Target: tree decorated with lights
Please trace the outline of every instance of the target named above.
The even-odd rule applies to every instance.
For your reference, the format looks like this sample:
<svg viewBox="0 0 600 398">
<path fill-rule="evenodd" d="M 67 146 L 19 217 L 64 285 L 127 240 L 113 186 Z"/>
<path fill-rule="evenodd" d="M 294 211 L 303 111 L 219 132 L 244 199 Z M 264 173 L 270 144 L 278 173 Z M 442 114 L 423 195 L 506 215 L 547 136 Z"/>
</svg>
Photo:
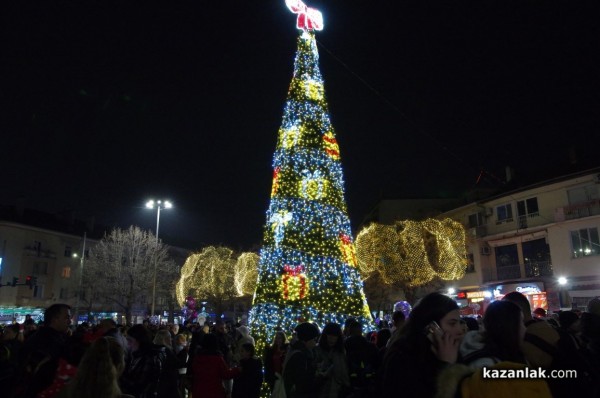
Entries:
<svg viewBox="0 0 600 398">
<path fill-rule="evenodd" d="M 371 325 L 371 318 L 357 264 L 356 255 L 344 194 L 343 179 L 339 148 L 329 116 L 324 93 L 324 84 L 318 65 L 318 53 L 314 30 L 321 30 L 323 26 L 320 11 L 306 7 L 300 0 L 286 0 L 287 7 L 298 15 L 297 26 L 300 30 L 293 77 L 290 85 L 273 161 L 273 182 L 259 264 L 259 276 L 250 317 L 252 335 L 256 338 L 258 353 L 270 341 L 277 326 L 288 332 L 299 322 L 308 321 L 323 325 L 329 322 L 343 323 L 348 317 L 358 318 L 365 325 Z"/>
</svg>

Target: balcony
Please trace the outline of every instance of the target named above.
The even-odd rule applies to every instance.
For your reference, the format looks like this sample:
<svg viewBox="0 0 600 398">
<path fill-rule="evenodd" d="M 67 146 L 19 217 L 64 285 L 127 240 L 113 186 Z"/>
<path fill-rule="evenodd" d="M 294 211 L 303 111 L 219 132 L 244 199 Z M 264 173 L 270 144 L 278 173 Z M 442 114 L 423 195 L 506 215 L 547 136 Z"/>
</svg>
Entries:
<svg viewBox="0 0 600 398">
<path fill-rule="evenodd" d="M 521 267 L 517 264 L 518 265 L 501 266 L 497 268 L 497 280 L 519 279 L 522 277 L 521 272 Z"/>
<path fill-rule="evenodd" d="M 493 281 L 512 280 L 524 278 L 545 277 L 553 276 L 553 269 L 550 261 L 540 261 L 536 262 L 532 262 L 528 263 L 523 266 L 519 264 L 504 266 L 496 266 L 496 276 L 495 278 L 490 268 L 486 276 L 486 272 L 483 273 L 483 281 L 484 283 Z M 524 267 L 524 275 L 520 270 Z"/>
<path fill-rule="evenodd" d="M 600 215 L 600 199 L 596 199 L 587 202 L 579 203 L 566 206 L 556 209 L 556 221 L 570 220 L 575 219 L 592 216 Z"/>
<path fill-rule="evenodd" d="M 525 271 L 526 277 L 534 277 L 549 276 L 553 276 L 553 271 L 552 264 L 548 261 L 539 261 L 537 262 L 532 262 L 525 264 Z"/>
</svg>

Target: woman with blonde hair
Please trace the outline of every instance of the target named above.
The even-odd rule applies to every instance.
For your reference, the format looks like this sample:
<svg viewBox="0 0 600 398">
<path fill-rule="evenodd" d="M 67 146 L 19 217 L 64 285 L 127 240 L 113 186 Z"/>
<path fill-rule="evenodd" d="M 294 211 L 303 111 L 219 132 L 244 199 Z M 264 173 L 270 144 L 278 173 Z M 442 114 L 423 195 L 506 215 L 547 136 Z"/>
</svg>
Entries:
<svg viewBox="0 0 600 398">
<path fill-rule="evenodd" d="M 76 376 L 57 396 L 57 398 L 85 397 L 92 398 L 133 398 L 131 395 L 122 394 L 118 384 L 118 379 L 125 367 L 124 358 L 124 351 L 121 345 L 112 337 L 102 337 L 94 342 L 86 351 L 78 367 Z"/>
</svg>

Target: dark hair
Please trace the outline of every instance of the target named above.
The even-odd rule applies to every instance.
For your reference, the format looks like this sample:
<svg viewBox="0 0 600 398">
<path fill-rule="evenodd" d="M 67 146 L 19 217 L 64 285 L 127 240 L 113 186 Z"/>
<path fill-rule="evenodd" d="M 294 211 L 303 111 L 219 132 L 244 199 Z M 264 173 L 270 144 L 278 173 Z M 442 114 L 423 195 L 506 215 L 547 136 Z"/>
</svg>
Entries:
<svg viewBox="0 0 600 398">
<path fill-rule="evenodd" d="M 522 311 L 524 316 L 525 316 L 526 320 L 532 317 L 531 306 L 528 300 L 522 293 L 514 291 L 509 293 L 502 298 L 502 301 L 509 301 L 519 306 Z"/>
<path fill-rule="evenodd" d="M 461 319 L 465 322 L 465 323 L 469 331 L 478 330 L 479 330 L 479 324 L 477 320 L 472 317 L 468 316 L 466 316 Z"/>
<path fill-rule="evenodd" d="M 521 348 L 521 344 L 519 332 L 520 328 L 523 323 L 521 308 L 511 301 L 502 301 L 492 302 L 487 308 L 483 320 L 483 324 L 485 329 L 484 338 L 486 349 L 494 356 L 498 358 L 502 361 L 508 361 L 522 363 L 526 363 Z"/>
<path fill-rule="evenodd" d="M 336 323 L 327 323 L 324 328 L 319 339 L 318 345 L 322 350 L 327 351 L 338 351 L 342 352 L 344 347 L 343 334 L 342 329 L 340 325 Z M 329 347 L 327 340 L 328 335 L 336 336 L 338 338 L 334 347 Z"/>
<path fill-rule="evenodd" d="M 245 343 L 241 345 L 241 348 L 249 353 L 251 357 L 255 355 L 255 347 L 253 344 L 249 343 Z"/>
<path fill-rule="evenodd" d="M 578 315 L 575 312 L 571 311 L 560 311 L 558 315 L 559 320 L 560 324 L 560 327 L 566 330 L 572 325 L 579 319 Z"/>
<path fill-rule="evenodd" d="M 214 334 L 210 333 L 205 335 L 204 336 L 201 342 L 201 346 L 204 351 L 218 351 L 219 349 L 218 337 Z"/>
<path fill-rule="evenodd" d="M 431 342 L 426 338 L 425 329 L 427 325 L 434 321 L 439 324 L 442 318 L 452 311 L 460 309 L 454 300 L 447 296 L 437 292 L 433 292 L 423 297 L 414 307 L 405 325 L 400 329 L 398 338 L 386 352 L 386 357 L 395 355 L 397 351 L 412 351 L 418 360 L 424 362 L 430 360 L 431 346 Z"/>
<path fill-rule="evenodd" d="M 391 337 L 392 334 L 390 329 L 386 328 L 383 328 L 377 332 L 376 343 L 377 348 L 382 349 L 380 348 L 386 347 L 388 341 Z"/>
<path fill-rule="evenodd" d="M 401 311 L 394 311 L 392 315 L 392 320 L 394 325 L 395 325 L 400 321 L 404 321 L 406 318 L 405 314 Z"/>
<path fill-rule="evenodd" d="M 69 310 L 72 308 L 68 305 L 63 303 L 58 303 L 52 305 L 45 310 L 44 315 L 44 324 L 45 326 L 49 326 L 54 319 L 58 318 L 63 310 Z"/>
<path fill-rule="evenodd" d="M 127 332 L 128 336 L 135 339 L 140 345 L 147 345 L 151 344 L 151 337 L 150 333 L 147 328 L 140 324 L 136 324 L 130 328 Z"/>
</svg>

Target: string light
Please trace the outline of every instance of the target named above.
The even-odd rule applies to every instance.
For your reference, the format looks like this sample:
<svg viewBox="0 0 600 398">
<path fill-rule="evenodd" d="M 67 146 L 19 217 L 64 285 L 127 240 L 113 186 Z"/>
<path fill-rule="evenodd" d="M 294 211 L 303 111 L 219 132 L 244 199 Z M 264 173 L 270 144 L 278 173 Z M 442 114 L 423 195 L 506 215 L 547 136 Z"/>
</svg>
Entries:
<svg viewBox="0 0 600 398">
<path fill-rule="evenodd" d="M 258 270 L 258 281 L 249 320 L 259 353 L 270 342 L 277 327 L 289 332 L 300 321 L 310 321 L 322 326 L 329 322 L 344 323 L 347 318 L 355 317 L 369 329 L 373 324 L 363 290 L 344 195 L 344 185 L 339 148 L 327 109 L 323 80 L 319 71 L 317 46 L 313 31 L 305 31 L 299 36 L 293 76 L 290 86 L 273 159 L 273 182 Z"/>
<path fill-rule="evenodd" d="M 359 268 L 363 276 L 367 277 L 374 273 L 378 272 L 384 282 L 389 284 L 402 283 L 412 287 L 423 285 L 437 277 L 443 280 L 455 280 L 463 278 L 467 264 L 467 258 L 465 234 L 464 227 L 459 223 L 450 219 L 441 220 L 429 219 L 421 222 L 413 221 L 399 221 L 392 225 L 383 225 L 374 223 L 362 230 L 356 238 L 357 256 Z"/>
</svg>

